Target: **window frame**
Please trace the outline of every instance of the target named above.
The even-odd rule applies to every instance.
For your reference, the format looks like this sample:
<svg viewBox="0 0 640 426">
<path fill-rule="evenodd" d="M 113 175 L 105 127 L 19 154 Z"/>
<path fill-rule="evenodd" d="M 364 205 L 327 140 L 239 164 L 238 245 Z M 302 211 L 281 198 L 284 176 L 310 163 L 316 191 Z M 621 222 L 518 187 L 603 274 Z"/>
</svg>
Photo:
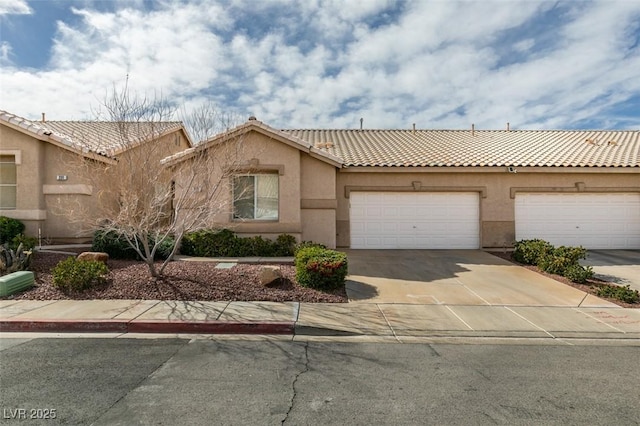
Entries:
<svg viewBox="0 0 640 426">
<path fill-rule="evenodd" d="M 278 222 L 280 219 L 280 177 L 278 173 L 271 173 L 267 172 L 257 173 L 239 173 L 232 176 L 231 194 L 232 198 L 232 206 L 231 219 L 235 222 Z M 276 177 L 276 201 L 277 205 L 275 209 L 275 217 L 256 218 L 256 212 L 259 207 L 258 199 L 259 195 L 256 189 L 258 187 L 257 180 L 261 177 Z M 236 179 L 242 177 L 252 177 L 253 181 L 252 185 L 253 189 L 253 218 L 238 217 L 236 203 L 241 198 L 237 198 L 236 189 Z"/>
<path fill-rule="evenodd" d="M 17 182 L 18 178 L 17 167 L 19 163 L 19 158 L 17 154 L 13 152 L 0 152 L 0 165 L 4 164 L 8 164 L 13 165 L 14 173 L 14 183 L 5 183 L 0 180 L 0 188 L 13 188 L 13 199 L 14 201 L 13 206 L 4 206 L 0 203 L 0 210 L 17 210 Z M 13 161 L 3 161 L 1 157 L 12 157 Z M 1 179 L 1 172 L 0 177 Z"/>
</svg>

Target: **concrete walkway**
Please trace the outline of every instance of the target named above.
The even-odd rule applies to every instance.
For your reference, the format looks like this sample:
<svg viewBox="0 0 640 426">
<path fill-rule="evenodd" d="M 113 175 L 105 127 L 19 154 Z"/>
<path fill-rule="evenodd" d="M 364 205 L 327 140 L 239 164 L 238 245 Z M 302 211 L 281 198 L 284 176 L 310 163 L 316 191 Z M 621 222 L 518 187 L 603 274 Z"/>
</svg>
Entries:
<svg viewBox="0 0 640 426">
<path fill-rule="evenodd" d="M 171 301 L 143 300 L 66 300 L 49 301 L 0 300 L 0 336 L 16 336 L 17 332 L 78 333 L 125 336 L 137 333 L 188 334 L 258 334 L 300 336 L 339 336 L 347 338 L 369 336 L 393 340 L 439 337 L 484 338 L 533 338 L 620 339 L 640 345 L 640 309 L 626 309 L 520 267 L 479 250 L 357 251 L 349 250 L 350 273 L 346 287 L 350 302 L 342 304 L 310 303 Z M 247 259 L 216 259 L 184 258 L 185 261 L 233 262 Z M 265 259 L 255 258 L 249 260 L 258 263 Z M 282 262 L 291 262 L 292 258 L 281 258 Z"/>
<path fill-rule="evenodd" d="M 5 338 L 16 332 L 43 332 L 114 333 L 121 335 L 128 333 L 256 334 L 334 336 L 377 336 L 395 339 L 405 336 L 422 337 L 450 336 L 455 337 L 553 338 L 619 339 L 640 339 L 640 309 L 626 309 L 619 307 L 577 307 L 429 305 L 379 303 L 317 304 L 292 302 L 283 303 L 267 302 L 199 302 L 128 300 L 46 301 L 0 300 L 0 331 Z"/>
</svg>

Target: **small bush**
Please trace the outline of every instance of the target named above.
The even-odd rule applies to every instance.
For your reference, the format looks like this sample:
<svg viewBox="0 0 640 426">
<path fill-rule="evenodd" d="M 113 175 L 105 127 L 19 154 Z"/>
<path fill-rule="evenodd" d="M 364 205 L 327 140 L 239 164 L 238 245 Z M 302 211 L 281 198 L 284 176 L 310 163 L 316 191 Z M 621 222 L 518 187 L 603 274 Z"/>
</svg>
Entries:
<svg viewBox="0 0 640 426">
<path fill-rule="evenodd" d="M 27 250 L 31 250 L 36 247 L 38 243 L 38 239 L 34 237 L 28 237 L 23 234 L 19 234 L 12 239 L 10 246 L 16 250 L 22 243 L 23 249 Z"/>
<path fill-rule="evenodd" d="M 637 290 L 631 289 L 629 285 L 623 286 L 609 284 L 600 286 L 597 290 L 597 296 L 613 298 L 628 303 L 640 303 L 640 294 Z"/>
<path fill-rule="evenodd" d="M 569 279 L 573 282 L 583 284 L 589 279 L 593 277 L 593 271 L 591 266 L 584 267 L 576 263 L 566 268 L 564 272 L 564 276 Z"/>
<path fill-rule="evenodd" d="M 108 232 L 99 230 L 94 233 L 91 250 L 99 252 L 104 252 L 108 254 L 110 258 L 117 259 L 139 260 L 139 257 L 135 250 L 128 244 L 126 240 L 114 232 Z"/>
<path fill-rule="evenodd" d="M 25 225 L 20 221 L 16 219 L 10 218 L 4 216 L 0 216 L 0 244 L 11 243 L 14 238 L 23 233 L 25 229 Z"/>
<path fill-rule="evenodd" d="M 575 247 L 562 246 L 555 248 L 553 252 L 554 256 L 566 258 L 571 264 L 578 263 L 578 261 L 582 259 L 586 259 L 587 255 L 587 250 L 582 247 Z"/>
<path fill-rule="evenodd" d="M 543 271 L 552 274 L 560 275 L 564 275 L 565 270 L 572 265 L 569 259 L 563 257 L 559 257 L 552 254 L 546 254 L 539 259 L 538 267 Z"/>
<path fill-rule="evenodd" d="M 162 241 L 160 242 L 157 249 L 155 259 L 167 259 L 171 254 L 175 245 L 175 240 L 171 237 L 167 237 Z"/>
<path fill-rule="evenodd" d="M 541 257 L 551 252 L 554 248 L 549 242 L 538 239 L 533 239 L 531 240 L 523 240 L 516 242 L 514 246 L 513 259 L 521 263 L 532 265 L 537 265 Z"/>
<path fill-rule="evenodd" d="M 567 269 L 575 265 L 580 266 L 578 260 L 586 258 L 587 252 L 583 247 L 573 247 L 561 246 L 556 248 L 552 251 L 540 256 L 538 266 L 545 272 L 564 276 Z"/>
<path fill-rule="evenodd" d="M 299 251 L 306 248 L 312 247 L 317 248 L 326 249 L 328 248 L 324 245 L 319 243 L 315 243 L 311 241 L 302 241 L 302 242 L 296 245 L 294 251 L 293 255 L 296 256 L 298 252 Z"/>
<path fill-rule="evenodd" d="M 69 257 L 56 265 L 52 271 L 53 279 L 53 285 L 58 288 L 64 291 L 81 291 L 87 289 L 103 282 L 108 271 L 107 265 L 99 261 L 90 261 L 82 260 L 80 261 L 73 257 Z"/>
<path fill-rule="evenodd" d="M 293 256 L 296 249 L 297 242 L 295 237 L 291 235 L 287 234 L 282 234 L 277 237 L 276 241 L 276 245 L 275 256 Z"/>
<path fill-rule="evenodd" d="M 92 244 L 92 251 L 104 252 L 109 254 L 110 258 L 116 259 L 137 260 L 141 260 L 138 254 L 123 237 L 114 232 L 108 232 L 100 230 L 94 233 Z M 155 259 L 166 259 L 171 253 L 175 244 L 175 240 L 170 237 L 166 237 L 159 245 L 155 254 Z M 156 243 L 152 240 L 148 243 L 152 246 Z"/>
<path fill-rule="evenodd" d="M 324 249 L 319 247 L 306 247 L 298 251 L 295 258 L 296 274 L 296 279 L 300 285 L 320 290 L 332 290 L 344 285 L 345 279 L 348 272 L 348 262 L 346 254 L 338 251 Z"/>
</svg>

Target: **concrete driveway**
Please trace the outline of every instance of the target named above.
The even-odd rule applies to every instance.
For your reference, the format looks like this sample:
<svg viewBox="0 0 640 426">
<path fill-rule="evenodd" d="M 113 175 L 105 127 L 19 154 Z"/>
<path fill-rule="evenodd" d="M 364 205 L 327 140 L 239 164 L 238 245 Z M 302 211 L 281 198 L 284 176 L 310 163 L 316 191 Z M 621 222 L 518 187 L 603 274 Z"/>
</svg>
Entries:
<svg viewBox="0 0 640 426">
<path fill-rule="evenodd" d="M 640 250 L 589 250 L 587 259 L 580 264 L 592 266 L 596 277 L 622 285 L 628 285 L 633 289 L 640 291 Z"/>
<path fill-rule="evenodd" d="M 347 279 L 347 293 L 351 302 L 454 305 L 482 306 L 556 306 L 579 307 L 611 307 L 616 305 L 541 275 L 480 250 L 345 250 L 349 260 L 349 275 Z"/>
</svg>

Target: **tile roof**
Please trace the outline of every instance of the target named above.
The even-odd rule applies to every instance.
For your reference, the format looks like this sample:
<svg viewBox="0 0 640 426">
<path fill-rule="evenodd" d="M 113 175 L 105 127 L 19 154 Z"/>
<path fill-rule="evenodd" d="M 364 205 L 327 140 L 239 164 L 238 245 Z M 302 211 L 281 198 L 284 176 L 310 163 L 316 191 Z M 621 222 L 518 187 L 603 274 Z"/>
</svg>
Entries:
<svg viewBox="0 0 640 426">
<path fill-rule="evenodd" d="M 285 131 L 282 131 L 271 127 L 253 118 L 246 122 L 222 133 L 218 134 L 186 150 L 174 154 L 162 160 L 165 163 L 174 163 L 182 161 L 188 158 L 194 153 L 231 139 L 241 137 L 248 132 L 255 131 L 271 137 L 307 153 L 312 156 L 340 168 L 343 164 L 343 160 L 325 149 L 317 147 L 310 143 L 294 136 Z"/>
<path fill-rule="evenodd" d="M 114 157 L 138 143 L 157 137 L 176 130 L 183 129 L 182 122 L 118 122 L 96 121 L 34 121 L 23 118 L 5 111 L 0 110 L 0 121 L 21 129 L 39 139 L 46 140 L 86 153 L 91 153 L 110 158 Z"/>
<path fill-rule="evenodd" d="M 409 130 L 331 130 L 294 129 L 282 131 L 344 160 L 344 166 L 425 167 L 503 166 L 586 167 L 640 167 L 640 131 L 537 130 L 474 130 Z"/>
</svg>

